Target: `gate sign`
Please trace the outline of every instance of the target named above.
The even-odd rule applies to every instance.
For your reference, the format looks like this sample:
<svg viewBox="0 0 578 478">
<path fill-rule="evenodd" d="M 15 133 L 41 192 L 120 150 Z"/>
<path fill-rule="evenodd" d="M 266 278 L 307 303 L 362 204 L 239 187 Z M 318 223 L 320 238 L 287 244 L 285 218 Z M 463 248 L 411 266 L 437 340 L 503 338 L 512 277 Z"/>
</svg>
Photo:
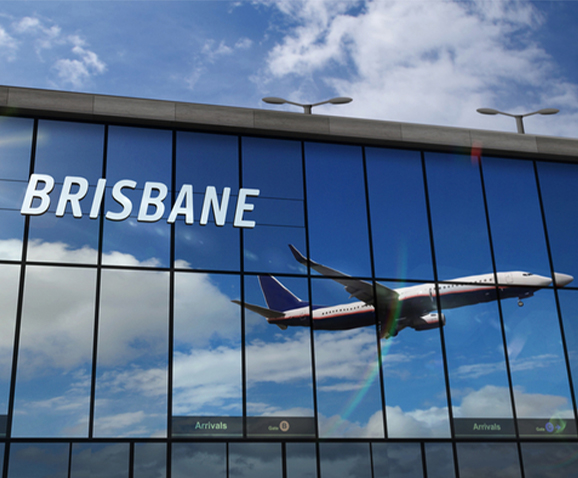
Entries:
<svg viewBox="0 0 578 478">
<path fill-rule="evenodd" d="M 31 174 L 20 212 L 24 215 L 41 215 L 47 212 L 51 203 L 50 195 L 55 185 L 54 178 L 47 174 Z M 165 211 L 164 201 L 168 193 L 168 187 L 162 182 L 145 182 L 139 207 L 137 222 L 157 222 L 162 218 Z M 75 218 L 81 218 L 83 213 L 81 203 L 88 193 L 89 183 L 87 179 L 79 176 L 66 176 L 58 201 L 55 214 L 58 218 L 64 216 L 68 203 Z M 230 198 L 231 188 L 224 186 L 220 203 L 215 186 L 206 186 L 199 224 L 205 226 L 208 222 L 211 209 L 216 226 L 224 226 Z M 107 211 L 104 218 L 114 221 L 122 221 L 130 216 L 133 206 L 131 199 L 124 194 L 123 190 L 137 188 L 137 182 L 129 179 L 116 181 L 112 188 L 112 197 L 123 209 L 119 212 Z M 187 225 L 194 224 L 193 197 L 193 186 L 185 183 L 181 188 L 167 218 L 167 223 L 173 224 L 178 216 L 182 215 Z M 248 203 L 246 198 L 259 196 L 260 189 L 241 188 L 237 198 L 233 226 L 241 228 L 255 228 L 255 221 L 245 219 L 243 214 L 254 210 L 254 204 Z M 95 192 L 90 207 L 89 216 L 92 220 L 98 218 L 103 202 L 107 180 L 102 178 L 97 181 Z M 153 212 L 149 212 L 149 208 L 153 208 Z"/>
</svg>

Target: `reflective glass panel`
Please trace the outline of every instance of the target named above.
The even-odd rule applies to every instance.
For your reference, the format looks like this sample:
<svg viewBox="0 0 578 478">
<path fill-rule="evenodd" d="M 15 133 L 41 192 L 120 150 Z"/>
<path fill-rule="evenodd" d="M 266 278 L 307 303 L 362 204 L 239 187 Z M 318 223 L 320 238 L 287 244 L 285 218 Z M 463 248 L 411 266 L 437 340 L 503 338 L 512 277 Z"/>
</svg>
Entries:
<svg viewBox="0 0 578 478">
<path fill-rule="evenodd" d="M 265 310 L 260 314 L 247 309 L 245 313 L 245 339 L 247 394 L 247 435 L 261 437 L 314 437 L 316 432 L 313 402 L 311 352 L 311 339 L 307 280 L 303 278 L 281 278 L 277 280 L 270 276 L 247 276 L 245 280 L 245 301 L 248 307 L 255 304 Z M 289 318 L 264 317 L 268 310 L 285 313 Z"/>
<path fill-rule="evenodd" d="M 68 478 L 69 447 L 69 443 L 13 443 L 10 448 L 10 453 L 8 474 L 8 478 Z"/>
<path fill-rule="evenodd" d="M 546 438 L 558 435 L 576 435 L 573 406 L 571 400 L 566 366 L 561 341 L 559 322 L 553 290 L 535 290 L 535 295 L 522 302 L 527 304 L 520 308 L 516 299 L 502 299 L 501 304 L 505 323 L 514 392 L 520 435 Z M 505 287 L 501 296 L 507 295 L 511 290 Z M 513 288 L 513 294 L 519 289 Z"/>
<path fill-rule="evenodd" d="M 124 187 L 121 192 L 130 202 L 132 209 L 128 218 L 121 220 L 112 220 L 108 219 L 104 221 L 103 255 L 102 264 L 167 267 L 169 263 L 170 227 L 167 221 L 171 207 L 172 135 L 170 131 L 141 128 L 110 127 L 108 138 L 107 165 L 107 181 L 104 202 L 106 213 L 121 213 L 126 210 L 111 196 L 114 185 L 121 180 L 131 180 L 136 182 L 136 187 Z M 160 183 L 166 187 L 167 196 L 162 202 L 162 206 L 147 205 L 144 192 L 145 182 Z M 136 220 L 142 205 L 144 214 L 150 218 L 145 221 Z M 162 194 L 160 190 L 154 188 L 150 193 L 151 199 Z M 153 219 L 158 212 L 161 217 L 157 220 Z"/>
<path fill-rule="evenodd" d="M 30 167 L 33 126 L 33 120 L 0 116 L 0 219 L 2 226 L 0 230 L 0 259 L 17 260 L 21 258 L 24 217 L 19 213 L 26 188 Z"/>
<path fill-rule="evenodd" d="M 166 469 L 167 451 L 165 443 L 134 443 L 134 455 L 133 478 L 164 478 L 166 475 Z"/>
<path fill-rule="evenodd" d="M 256 138 L 243 138 L 242 149 L 243 173 L 243 187 L 248 188 L 256 188 L 260 190 L 259 196 L 250 200 L 255 206 L 250 218 L 256 222 L 256 227 L 252 229 L 244 229 L 244 267 L 246 271 L 295 273 L 297 265 L 287 246 L 292 244 L 305 252 L 305 240 L 301 143 L 295 141 L 275 140 Z"/>
<path fill-rule="evenodd" d="M 99 221 L 88 218 L 98 179 L 102 177 L 103 148 L 104 144 L 104 126 L 100 125 L 40 120 L 38 127 L 38 137 L 34 173 L 51 175 L 54 179 L 56 184 L 50 195 L 51 201 L 49 210 L 41 216 L 30 216 L 29 240 L 33 243 L 28 252 L 28 260 L 42 261 L 96 263 L 97 258 Z M 71 202 L 67 202 L 64 216 L 59 218 L 55 215 L 60 196 L 63 191 L 63 181 L 66 176 L 81 177 L 88 181 L 89 188 L 85 197 L 79 201 L 82 218 L 73 217 Z M 75 184 L 70 190 L 71 194 L 79 190 L 79 186 Z"/>
<path fill-rule="evenodd" d="M 352 275 L 371 276 L 367 218 L 367 208 L 362 151 L 359 147 L 329 144 L 305 143 L 305 151 L 309 234 L 311 259 Z"/>
<path fill-rule="evenodd" d="M 100 443 L 96 444 L 84 443 L 73 443 L 72 449 L 70 478 L 129 478 L 129 443 Z"/>
<path fill-rule="evenodd" d="M 14 330 L 15 326 L 19 284 L 20 267 L 8 265 L 0 265 L 0 283 L 2 284 L 0 288 L 0 344 L 0 436 L 4 436 L 6 424 L 6 416 L 8 408 L 8 404 L 14 340 Z"/>
<path fill-rule="evenodd" d="M 26 181 L 29 174 L 33 127 L 34 121 L 30 119 L 0 116 L 0 177 L 4 179 L 19 180 Z"/>
<path fill-rule="evenodd" d="M 285 444 L 285 450 L 287 474 L 287 478 L 317 478 L 317 468 L 316 447 L 315 443 L 292 443 L 290 442 Z"/>
<path fill-rule="evenodd" d="M 376 276 L 385 278 L 400 279 L 433 280 L 433 273 L 423 173 L 420 152 L 371 148 L 366 148 L 367 173 L 369 192 L 371 226 Z"/>
<path fill-rule="evenodd" d="M 369 443 L 320 443 L 319 447 L 321 478 L 372 478 Z"/>
<path fill-rule="evenodd" d="M 426 153 L 426 168 L 438 277 L 442 281 L 470 275 L 490 273 L 493 269 L 492 265 L 479 167 L 478 162 L 472 162 L 470 156 L 433 153 Z"/>
<path fill-rule="evenodd" d="M 391 478 L 419 478 L 423 477 L 423 466 L 420 447 L 419 443 L 372 443 L 372 452 L 374 476 L 381 476 Z"/>
<path fill-rule="evenodd" d="M 525 478 L 572 478 L 578 476 L 578 445 L 575 443 L 522 443 L 522 456 L 524 467 L 524 474 Z"/>
<path fill-rule="evenodd" d="M 570 274 L 578 279 L 578 250 L 576 246 L 576 237 L 575 233 L 578 229 L 578 187 L 578 165 L 544 162 L 537 162 L 541 192 L 554 268 L 556 272 Z M 577 286 L 577 282 L 572 282 L 571 286 Z"/>
<path fill-rule="evenodd" d="M 62 183 L 64 176 L 80 176 L 86 178 L 93 185 L 102 175 L 102 170 L 104 135 L 104 125 L 59 121 L 39 120 L 37 146 L 35 158 L 35 172 L 53 176 L 56 182 Z"/>
<path fill-rule="evenodd" d="M 282 470 L 281 447 L 280 443 L 229 443 L 229 476 L 233 476 L 243 478 L 281 478 L 283 475 Z"/>
<path fill-rule="evenodd" d="M 440 323 L 433 284 L 412 284 L 379 282 L 376 288 L 381 286 L 395 291 L 399 298 L 397 305 L 384 301 L 378 310 L 382 318 L 382 328 L 386 324 L 386 332 L 381 341 L 382 364 L 384 378 L 388 436 L 397 438 L 422 437 L 450 437 L 450 432 L 447 396 L 439 327 Z"/>
<path fill-rule="evenodd" d="M 498 477 L 501 478 L 521 478 L 521 474 L 517 448 L 515 443 L 457 443 L 457 450 L 460 478 Z"/>
<path fill-rule="evenodd" d="M 455 473 L 453 451 L 451 443 L 430 443 L 425 443 L 425 455 L 428 478 L 455 478 Z"/>
<path fill-rule="evenodd" d="M 186 224 L 182 215 L 178 216 L 176 223 L 175 253 L 177 261 L 182 261 L 194 269 L 225 270 L 238 270 L 240 266 L 240 231 L 233 227 L 234 214 L 239 190 L 239 151 L 238 138 L 234 136 L 199 133 L 177 132 L 176 169 L 177 193 L 186 184 L 192 185 L 194 220 L 194 224 Z M 216 225 L 214 207 L 210 211 L 206 225 L 200 225 L 201 216 L 207 197 L 207 205 L 211 204 L 206 192 L 209 185 L 216 189 L 219 207 L 224 208 L 223 191 L 227 188 L 231 188 L 223 226 Z"/>
<path fill-rule="evenodd" d="M 94 436 L 165 436 L 167 420 L 168 316 L 169 277 L 167 272 L 103 270 L 101 283 L 95 413 Z"/>
<path fill-rule="evenodd" d="M 20 214 L 19 210 L 6 210 L 0 209 L 0 222 L 3 226 L 0 230 L 0 260 L 21 260 L 22 256 L 22 239 L 24 227 L 24 217 Z"/>
<path fill-rule="evenodd" d="M 483 158 L 483 172 L 496 266 L 497 272 L 523 271 L 548 277 L 551 275 L 546 246 L 544 230 L 539 201 L 533 162 L 517 160 L 490 158 Z M 501 275 L 497 280 L 502 281 Z"/>
<path fill-rule="evenodd" d="M 476 285 L 455 283 L 445 283 L 439 284 L 440 299 L 446 324 L 444 329 L 446 349 L 450 380 L 455 431 L 456 436 L 472 438 L 503 437 L 515 437 L 511 397 L 506 366 L 501 322 L 497 299 L 497 292 L 493 273 L 478 278 Z"/>
<path fill-rule="evenodd" d="M 558 294 L 565 335 L 566 344 L 573 382 L 575 396 L 578 393 L 578 383 L 576 383 L 578 376 L 578 290 L 558 290 Z"/>
<path fill-rule="evenodd" d="M 88 428 L 93 329 L 95 309 L 96 271 L 92 269 L 30 266 L 26 270 L 26 276 L 19 349 L 13 424 L 13 436 L 46 437 L 71 436 L 87 437 Z"/>
<path fill-rule="evenodd" d="M 173 383 L 173 436 L 219 436 L 223 437 L 243 436 L 242 422 L 241 325 L 241 308 L 231 301 L 240 299 L 239 276 L 198 273 L 175 273 Z"/>
<path fill-rule="evenodd" d="M 384 437 L 381 389 L 380 383 L 377 346 L 378 338 L 373 310 L 363 302 L 348 299 L 348 293 L 344 291 L 343 286 L 332 280 L 326 279 L 313 279 L 312 283 L 313 319 L 315 334 L 314 339 L 319 433 L 321 437 Z"/>
<path fill-rule="evenodd" d="M 171 474 L 172 478 L 227 478 L 227 451 L 225 443 L 173 443 L 172 448 L 172 457 Z"/>
</svg>

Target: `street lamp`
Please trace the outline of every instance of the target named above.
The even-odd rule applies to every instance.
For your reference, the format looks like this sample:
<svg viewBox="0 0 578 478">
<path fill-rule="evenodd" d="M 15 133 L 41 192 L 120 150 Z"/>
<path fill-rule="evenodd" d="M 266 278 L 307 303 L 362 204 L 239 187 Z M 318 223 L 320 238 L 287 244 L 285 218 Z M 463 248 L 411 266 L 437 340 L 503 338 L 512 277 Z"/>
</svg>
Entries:
<svg viewBox="0 0 578 478">
<path fill-rule="evenodd" d="M 304 114 L 311 114 L 312 107 L 313 107 L 325 104 L 346 104 L 351 102 L 353 98 L 345 97 L 337 97 L 324 101 L 312 104 L 302 104 L 290 101 L 282 98 L 276 97 L 266 97 L 261 100 L 267 103 L 276 105 L 289 104 L 297 106 L 303 107 L 304 111 Z"/>
<path fill-rule="evenodd" d="M 554 108 L 548 108 L 529 113 L 517 115 L 499 111 L 491 108 L 480 108 L 476 110 L 479 113 L 489 115 L 495 115 L 499 114 L 515 118 L 517 126 L 517 132 L 521 134 L 525 133 L 523 122 L 523 117 L 531 116 L 536 114 L 545 115 L 551 115 L 555 114 L 559 112 L 559 110 Z"/>
</svg>

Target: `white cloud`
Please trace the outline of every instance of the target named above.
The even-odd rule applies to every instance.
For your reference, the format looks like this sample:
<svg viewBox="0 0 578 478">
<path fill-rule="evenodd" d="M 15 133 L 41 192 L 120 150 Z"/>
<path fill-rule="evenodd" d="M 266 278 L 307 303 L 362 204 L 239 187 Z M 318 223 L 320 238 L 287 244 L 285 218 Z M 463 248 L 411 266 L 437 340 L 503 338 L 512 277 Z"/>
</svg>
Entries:
<svg viewBox="0 0 578 478">
<path fill-rule="evenodd" d="M 137 434 L 150 434 L 156 402 L 163 402 L 167 388 L 166 352 L 167 348 L 168 276 L 167 272 L 105 270 L 102 275 L 103 287 L 101 295 L 98 367 L 98 404 L 106 413 L 99 418 L 99 434 L 110 435 L 121 428 Z M 71 374 L 67 381 L 66 394 L 29 396 L 22 403 L 59 414 L 71 409 L 81 420 L 87 396 L 88 378 L 85 371 L 91 359 L 96 277 L 94 269 L 29 266 L 27 270 L 19 360 L 19 380 L 36 379 L 40 385 L 46 377 Z M 177 415 L 229 410 L 239 414 L 241 398 L 241 364 L 239 307 L 231 302 L 209 275 L 201 273 L 179 273 L 176 277 L 175 319 L 177 346 L 174 356 L 174 411 Z M 258 386 L 287 391 L 294 385 L 311 387 L 310 331 L 298 329 L 280 332 L 271 327 L 270 341 L 247 338 L 247 384 L 250 389 Z M 362 328 L 346 331 L 315 333 L 316 373 L 319 392 L 351 394 L 365 386 L 368 368 L 375 361 L 376 339 L 374 328 Z M 398 406 L 387 406 L 387 419 L 390 437 L 448 437 L 447 408 L 441 407 L 405 410 Z M 456 417 L 511 417 L 508 389 L 488 385 L 480 389 L 454 394 L 454 413 Z M 518 387 L 515 391 L 518 417 L 572 417 L 567 397 L 543 393 L 528 393 Z M 380 412 L 373 414 L 366 423 L 351 422 L 338 415 L 320 418 L 320 427 L 325 435 L 375 437 L 382 436 L 382 418 Z M 15 317 L 19 267 L 5 265 L 0 270 L 0 302 L 7 317 Z M 62 243 L 44 243 L 38 241 L 30 243 L 29 250 L 48 248 L 54 258 L 93 261 L 95 251 L 87 247 L 75 250 Z M 311 416 L 312 409 L 284 407 L 274 400 L 270 402 L 250 402 L 250 409 L 254 414 Z M 10 368 L 14 321 L 3 320 L 0 338 L 0 358 L 5 377 Z M 529 358 L 520 365 L 524 370 L 551 359 L 545 356 Z M 0 241 L 0 250 L 20 252 L 20 241 Z M 388 353 L 388 362 L 400 366 L 409 359 L 402 354 Z M 119 406 L 128 396 L 134 407 L 132 415 Z M 480 370 L 463 370 L 462 374 L 480 376 Z M 140 263 L 133 258 L 133 266 Z"/>
<path fill-rule="evenodd" d="M 505 118 L 488 118 L 476 113 L 476 108 L 490 106 L 515 112 L 524 112 L 543 107 L 562 107 L 562 114 L 544 121 L 533 118 L 541 132 L 575 136 L 575 128 L 578 117 L 578 88 L 558 76 L 556 67 L 547 53 L 531 36 L 543 20 L 531 3 L 508 0 L 489 2 L 428 1 L 410 2 L 403 0 L 355 2 L 336 2 L 329 0 L 274 1 L 262 0 L 269 5 L 274 5 L 295 24 L 269 53 L 266 67 L 260 76 L 264 83 L 294 77 L 297 91 L 301 90 L 300 83 L 321 82 L 341 96 L 352 96 L 355 102 L 340 109 L 338 114 L 392 120 L 494 129 L 502 125 L 511 131 L 515 127 Z M 306 101 L 311 99 L 289 96 L 291 100 Z"/>
<path fill-rule="evenodd" d="M 4 28 L 0 27 L 0 54 L 6 58 L 10 61 L 15 60 L 16 53 L 18 46 L 17 42 Z"/>
<path fill-rule="evenodd" d="M 24 35 L 28 35 L 34 38 L 35 48 L 38 55 L 44 50 L 53 48 L 54 46 L 63 42 L 61 36 L 61 29 L 58 25 L 47 26 L 39 19 L 35 17 L 24 17 L 17 21 L 13 22 L 12 27 L 17 34 Z"/>
<path fill-rule="evenodd" d="M 74 88 L 81 88 L 89 79 L 95 75 L 103 74 L 106 70 L 106 64 L 98 58 L 97 54 L 76 44 L 71 51 L 81 59 L 60 59 L 55 62 L 53 67 L 57 72 L 58 76 L 64 84 L 69 84 Z"/>
<path fill-rule="evenodd" d="M 86 40 L 78 34 L 67 35 L 60 26 L 48 19 L 31 16 L 26 16 L 11 22 L 10 29 L 12 35 L 8 34 L 7 30 L 0 26 L 0 55 L 4 56 L 9 60 L 15 60 L 17 51 L 23 64 L 35 60 L 35 64 L 44 69 L 44 65 L 56 74 L 57 79 L 52 81 L 52 86 L 78 89 L 87 85 L 94 76 L 103 74 L 107 69 L 105 62 L 97 54 L 86 46 Z M 29 54 L 32 49 L 36 55 Z"/>
</svg>

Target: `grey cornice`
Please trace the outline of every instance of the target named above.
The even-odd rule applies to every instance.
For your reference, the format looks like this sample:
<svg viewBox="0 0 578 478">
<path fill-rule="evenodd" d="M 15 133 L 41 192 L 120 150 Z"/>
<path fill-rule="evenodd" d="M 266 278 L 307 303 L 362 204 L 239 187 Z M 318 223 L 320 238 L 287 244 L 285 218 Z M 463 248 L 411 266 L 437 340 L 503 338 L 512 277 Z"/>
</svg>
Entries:
<svg viewBox="0 0 578 478">
<path fill-rule="evenodd" d="M 163 127 L 175 127 L 195 130 L 259 135 L 406 148 L 421 148 L 439 151 L 455 151 L 466 152 L 480 149 L 485 153 L 495 155 L 573 161 L 578 161 L 578 140 L 574 139 L 426 125 L 319 115 L 306 115 L 299 113 L 144 99 L 5 86 L 0 86 L 0 114 L 29 116 Z"/>
</svg>

